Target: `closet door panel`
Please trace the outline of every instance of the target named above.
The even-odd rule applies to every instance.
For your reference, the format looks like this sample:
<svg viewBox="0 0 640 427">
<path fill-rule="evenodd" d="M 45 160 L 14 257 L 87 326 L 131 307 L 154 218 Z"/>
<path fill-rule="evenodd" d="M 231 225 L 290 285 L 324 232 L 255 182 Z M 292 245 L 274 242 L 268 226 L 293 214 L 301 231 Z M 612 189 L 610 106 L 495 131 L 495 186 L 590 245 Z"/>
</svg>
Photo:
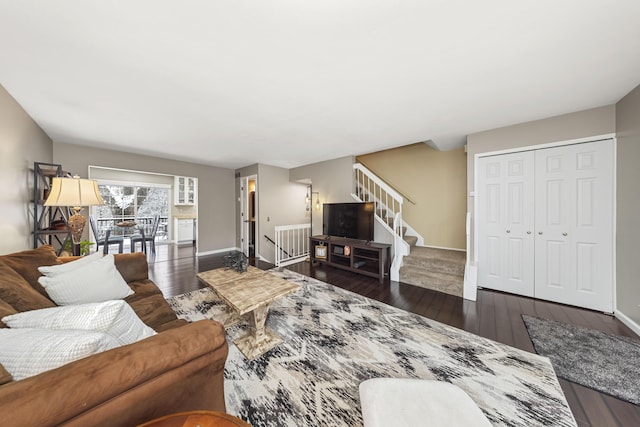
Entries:
<svg viewBox="0 0 640 427">
<path fill-rule="evenodd" d="M 536 151 L 535 217 L 536 227 L 535 261 L 535 297 L 607 312 L 612 312 L 613 220 L 613 143 L 609 140 L 560 147 Z"/>
<path fill-rule="evenodd" d="M 533 235 L 533 206 L 534 188 L 532 179 L 533 173 L 533 152 L 522 152 L 479 159 L 478 165 L 479 255 L 478 282 L 480 286 L 529 296 L 533 296 Z"/>
</svg>

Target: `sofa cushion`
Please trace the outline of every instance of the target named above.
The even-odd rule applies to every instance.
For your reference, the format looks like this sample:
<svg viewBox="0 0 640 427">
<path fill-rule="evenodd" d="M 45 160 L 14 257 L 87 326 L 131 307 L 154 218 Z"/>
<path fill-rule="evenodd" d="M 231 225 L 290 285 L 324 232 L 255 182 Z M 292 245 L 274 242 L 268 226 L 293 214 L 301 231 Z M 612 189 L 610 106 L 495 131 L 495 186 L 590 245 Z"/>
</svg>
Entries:
<svg viewBox="0 0 640 427">
<path fill-rule="evenodd" d="M 11 328 L 26 328 L 64 330 L 71 329 L 104 332 L 118 340 L 119 344 L 124 345 L 130 344 L 151 336 L 155 335 L 155 331 L 143 323 L 128 304 L 121 300 L 115 300 L 98 303 L 92 303 L 69 306 L 56 307 L 19 313 L 4 317 L 2 321 Z"/>
<path fill-rule="evenodd" d="M 17 309 L 16 311 L 10 304 L 5 301 L 1 299 L 0 300 L 0 319 L 6 316 L 17 313 Z M 4 328 L 8 326 L 1 321 L 0 322 L 0 328 Z"/>
<path fill-rule="evenodd" d="M 114 259 L 116 267 L 127 283 L 148 279 L 148 265 L 145 254 L 141 252 L 134 252 L 136 253 L 122 254 L 115 254 Z"/>
<path fill-rule="evenodd" d="M 10 373 L 0 364 L 0 385 L 5 384 L 12 381 L 13 379 Z"/>
<path fill-rule="evenodd" d="M 43 329 L 0 329 L 0 362 L 12 376 L 15 381 L 20 380 L 94 354 L 114 348 L 119 346 L 118 341 L 107 334 L 101 332 L 73 330 L 63 330 L 55 331 Z"/>
<path fill-rule="evenodd" d="M 111 300 L 124 298 L 134 293 L 116 269 L 113 254 L 107 254 L 100 259 L 66 272 L 56 272 L 51 276 L 42 276 L 39 280 L 52 300 L 59 305 L 68 305 Z"/>
<path fill-rule="evenodd" d="M 155 283 L 148 279 L 131 282 L 128 282 L 128 286 L 135 292 L 124 300 L 131 304 L 136 301 L 146 298 L 153 295 L 162 295 L 162 293 Z"/>
<path fill-rule="evenodd" d="M 0 259 L 0 299 L 2 300 L 15 310 L 19 312 L 56 306 L 53 302 L 38 292 L 17 272 L 7 264 L 5 259 Z"/>
<path fill-rule="evenodd" d="M 62 264 L 57 257 L 55 252 L 50 245 L 45 245 L 38 248 L 0 256 L 0 260 L 4 261 L 5 263 L 24 278 L 33 288 L 46 297 L 48 296 L 43 287 L 39 284 L 38 280 L 41 274 L 38 270 L 38 266 L 45 266 Z"/>
<path fill-rule="evenodd" d="M 164 298 L 161 293 L 158 293 L 139 300 L 132 301 L 126 300 L 144 323 L 157 331 L 160 326 L 166 323 L 171 322 L 177 319 L 176 315 Z"/>
</svg>

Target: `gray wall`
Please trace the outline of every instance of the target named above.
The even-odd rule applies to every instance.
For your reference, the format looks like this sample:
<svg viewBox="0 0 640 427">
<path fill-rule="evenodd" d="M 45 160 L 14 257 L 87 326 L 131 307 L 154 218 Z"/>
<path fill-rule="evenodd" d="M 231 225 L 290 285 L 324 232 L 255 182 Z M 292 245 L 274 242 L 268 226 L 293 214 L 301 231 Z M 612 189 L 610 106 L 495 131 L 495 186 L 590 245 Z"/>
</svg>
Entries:
<svg viewBox="0 0 640 427">
<path fill-rule="evenodd" d="M 160 158 L 76 145 L 59 142 L 53 142 L 53 149 L 54 162 L 62 164 L 66 170 L 86 178 L 89 165 L 194 177 L 198 177 L 198 250 L 199 254 L 220 250 L 224 250 L 235 247 L 235 229 L 234 208 L 235 204 L 234 183 L 234 170 Z"/>
<path fill-rule="evenodd" d="M 275 241 L 275 226 L 302 224 L 310 222 L 305 215 L 305 205 L 306 186 L 298 183 L 289 182 L 289 170 L 277 167 L 259 164 L 257 192 L 258 196 L 258 229 L 260 234 L 255 237 L 259 242 L 259 255 L 270 262 L 275 262 L 275 246 L 264 237 L 265 235 Z"/>
<path fill-rule="evenodd" d="M 351 195 L 353 188 L 353 169 L 354 157 L 350 156 L 340 158 L 312 164 L 290 169 L 289 174 L 290 181 L 305 182 L 311 182 L 313 187 L 313 192 L 319 192 L 320 204 L 327 203 L 355 202 Z M 322 207 L 320 211 L 315 209 L 315 205 L 316 195 L 314 195 L 312 206 L 313 217 L 312 232 L 313 235 L 322 234 Z"/>
<path fill-rule="evenodd" d="M 53 148 L 51 140 L 1 85 L 0 87 L 0 184 L 2 188 L 0 195 L 0 213 L 1 217 L 0 226 L 0 254 L 29 249 L 33 246 L 32 233 L 33 221 L 31 217 L 31 203 L 33 188 L 33 162 L 51 163 L 53 159 Z"/>
<path fill-rule="evenodd" d="M 256 225 L 256 234 L 257 254 L 263 259 L 273 263 L 275 259 L 275 246 L 264 237 L 265 235 L 275 241 L 275 227 L 278 226 L 308 223 L 309 219 L 305 214 L 305 206 L 306 185 L 289 181 L 289 170 L 277 167 L 261 164 L 255 164 L 236 170 L 236 201 L 240 199 L 240 177 L 246 177 L 254 175 L 257 177 L 256 198 L 256 208 L 257 212 Z M 240 218 L 240 203 L 236 202 L 236 245 L 240 248 L 241 225 Z"/>
<path fill-rule="evenodd" d="M 638 259 L 640 236 L 640 92 L 639 85 L 621 100 L 616 105 L 617 159 L 617 229 L 616 256 L 617 260 L 616 273 L 617 286 L 616 291 L 617 309 L 640 326 L 640 263 Z"/>
</svg>

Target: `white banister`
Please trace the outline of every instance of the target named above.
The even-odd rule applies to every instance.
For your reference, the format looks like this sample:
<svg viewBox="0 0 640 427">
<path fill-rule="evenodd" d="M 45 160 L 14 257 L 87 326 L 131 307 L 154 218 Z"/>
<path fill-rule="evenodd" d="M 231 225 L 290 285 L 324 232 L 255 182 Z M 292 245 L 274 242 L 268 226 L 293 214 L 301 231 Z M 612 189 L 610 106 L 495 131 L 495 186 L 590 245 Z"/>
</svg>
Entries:
<svg viewBox="0 0 640 427">
<path fill-rule="evenodd" d="M 391 267 L 390 275 L 391 280 L 399 280 L 399 270 L 402 264 L 402 256 L 409 254 L 409 248 L 407 243 L 403 239 L 403 233 L 404 226 L 402 216 L 402 208 L 404 199 L 402 195 L 377 176 L 363 165 L 359 163 L 353 164 L 354 174 L 354 183 L 355 187 L 353 195 L 356 200 L 367 202 L 373 202 L 375 205 L 375 212 L 378 222 L 393 235 L 393 261 Z"/>
<path fill-rule="evenodd" d="M 400 201 L 400 204 L 402 204 L 403 198 L 400 194 L 372 172 L 367 168 L 363 165 L 359 163 L 354 163 L 353 168 L 356 172 L 356 183 L 363 180 L 358 180 L 358 175 L 365 177 L 374 184 L 379 187 L 380 191 L 383 191 L 394 199 Z"/>
<path fill-rule="evenodd" d="M 306 224 L 288 225 L 275 227 L 275 265 L 279 267 L 290 265 L 309 255 L 309 247 L 311 228 L 310 224 Z"/>
</svg>

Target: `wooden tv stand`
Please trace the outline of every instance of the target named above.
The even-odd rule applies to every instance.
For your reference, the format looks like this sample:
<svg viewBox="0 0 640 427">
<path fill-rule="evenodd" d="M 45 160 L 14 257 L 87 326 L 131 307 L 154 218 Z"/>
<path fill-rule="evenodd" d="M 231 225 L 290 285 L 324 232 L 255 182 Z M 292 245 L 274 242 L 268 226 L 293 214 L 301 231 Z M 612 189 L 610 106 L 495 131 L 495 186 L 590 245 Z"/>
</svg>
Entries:
<svg viewBox="0 0 640 427">
<path fill-rule="evenodd" d="M 310 237 L 310 259 L 312 263 L 315 262 L 321 263 L 338 268 L 369 276 L 378 278 L 380 283 L 384 283 L 384 277 L 389 274 L 389 266 L 390 258 L 389 254 L 390 244 L 380 243 L 330 236 L 320 235 Z"/>
</svg>

